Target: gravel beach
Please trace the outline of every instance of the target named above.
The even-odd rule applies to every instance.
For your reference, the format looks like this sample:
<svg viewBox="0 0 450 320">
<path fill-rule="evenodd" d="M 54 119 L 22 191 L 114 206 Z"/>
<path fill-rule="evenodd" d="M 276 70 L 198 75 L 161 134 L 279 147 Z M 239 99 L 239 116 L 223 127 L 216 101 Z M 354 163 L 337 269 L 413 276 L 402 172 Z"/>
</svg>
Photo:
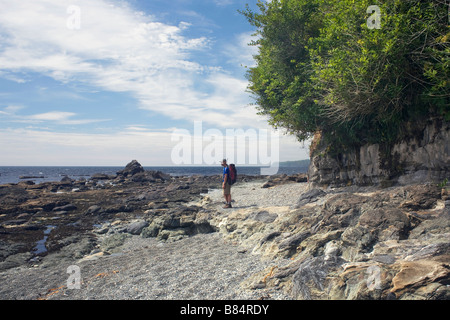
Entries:
<svg viewBox="0 0 450 320">
<path fill-rule="evenodd" d="M 263 263 L 255 256 L 241 249 L 237 245 L 225 242 L 218 233 L 197 235 L 180 241 L 169 243 L 162 243 L 152 239 L 145 239 L 135 236 L 127 242 L 122 253 L 78 263 L 81 277 L 81 289 L 68 289 L 67 282 L 69 275 L 66 271 L 69 266 L 65 265 L 46 267 L 12 269 L 0 274 L 1 289 L 0 294 L 1 299 L 75 299 L 79 300 L 92 299 L 98 300 L 137 299 L 191 300 L 202 299 L 257 299 L 268 297 L 275 299 L 289 299 L 280 292 L 245 290 L 240 287 L 240 283 L 250 275 L 270 266 L 269 262 Z"/>
<path fill-rule="evenodd" d="M 237 208 L 252 207 L 291 206 L 296 204 L 300 195 L 309 189 L 307 183 L 298 183 L 278 185 L 276 187 L 268 188 L 262 188 L 266 180 L 262 180 L 260 181 L 255 181 L 244 183 L 239 183 L 232 187 L 232 195 L 233 207 Z M 217 189 L 212 191 L 208 194 L 214 202 L 223 200 L 222 190 Z"/>
<path fill-rule="evenodd" d="M 111 300 L 122 299 L 190 299 L 291 299 L 280 290 L 248 290 L 240 284 L 249 277 L 279 262 L 260 259 L 259 255 L 251 253 L 236 242 L 226 241 L 219 232 L 199 234 L 174 242 L 161 242 L 154 238 L 143 238 L 139 236 L 129 236 L 119 251 L 110 255 L 94 255 L 69 264 L 44 263 L 34 266 L 13 268 L 0 273 L 0 299 L 107 299 Z M 256 206 L 270 206 L 291 205 L 297 194 L 305 189 L 305 184 L 291 184 L 278 186 L 274 188 L 261 188 L 263 181 L 236 184 L 233 189 L 234 207 L 238 208 Z M 81 285 L 80 289 L 71 289 L 67 287 L 69 276 L 66 269 L 71 265 L 79 266 Z M 222 190 L 212 190 L 208 195 L 217 206 L 218 210 L 222 210 Z"/>
</svg>

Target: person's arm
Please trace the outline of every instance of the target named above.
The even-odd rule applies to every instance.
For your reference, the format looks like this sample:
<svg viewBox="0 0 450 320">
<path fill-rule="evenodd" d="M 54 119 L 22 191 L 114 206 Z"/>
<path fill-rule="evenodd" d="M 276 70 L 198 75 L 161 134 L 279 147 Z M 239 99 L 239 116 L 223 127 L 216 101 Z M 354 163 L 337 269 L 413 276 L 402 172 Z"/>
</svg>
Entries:
<svg viewBox="0 0 450 320">
<path fill-rule="evenodd" d="M 222 188 L 224 189 L 225 188 L 225 184 L 226 184 L 228 178 L 228 174 L 225 174 L 223 179 L 223 183 Z"/>
</svg>

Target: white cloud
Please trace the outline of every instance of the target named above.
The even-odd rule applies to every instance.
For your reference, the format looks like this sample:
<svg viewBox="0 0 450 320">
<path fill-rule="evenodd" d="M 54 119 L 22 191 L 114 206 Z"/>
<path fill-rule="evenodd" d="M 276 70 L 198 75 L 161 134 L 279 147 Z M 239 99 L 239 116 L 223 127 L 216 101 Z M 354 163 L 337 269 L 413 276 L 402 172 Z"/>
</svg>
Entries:
<svg viewBox="0 0 450 320">
<path fill-rule="evenodd" d="M 68 125 L 79 125 L 96 123 L 101 122 L 110 121 L 110 119 L 72 119 L 78 114 L 70 112 L 65 112 L 55 111 L 51 112 L 22 117 L 26 122 L 27 120 L 31 121 L 35 120 L 39 122 L 46 121 L 53 121 L 59 124 Z"/>
<path fill-rule="evenodd" d="M 170 157 L 170 140 L 171 134 L 164 130 L 151 132 L 147 131 L 140 132 L 133 130 L 125 130 L 111 134 L 99 134 L 77 133 L 54 132 L 46 130 L 31 129 L 0 129 L 0 148 L 5 151 L 0 160 L 0 165 L 66 165 L 113 166 L 124 165 L 132 159 L 138 159 L 144 165 L 172 165 L 167 162 Z"/>
<path fill-rule="evenodd" d="M 13 115 L 18 111 L 24 108 L 23 106 L 15 105 L 10 105 L 8 106 L 2 110 L 0 110 L 0 114 L 7 115 Z"/>
<path fill-rule="evenodd" d="M 24 129 L 0 129 L 0 149 L 3 150 L 0 160 L 0 165 L 35 165 L 58 166 L 62 165 L 119 166 L 126 164 L 132 159 L 136 159 L 144 165 L 151 166 L 167 166 L 174 165 L 171 158 L 172 151 L 179 142 L 172 140 L 172 134 L 178 129 L 174 128 L 159 130 L 149 129 L 141 125 L 134 125 L 115 133 L 105 134 L 54 132 L 47 129 L 28 128 Z M 291 136 L 280 135 L 279 159 L 282 161 L 303 159 L 308 157 L 308 148 L 300 144 Z M 206 139 L 207 130 L 203 127 L 203 153 L 207 153 L 207 146 L 212 142 Z M 226 130 L 218 130 L 222 137 L 218 140 L 219 144 L 223 142 L 227 134 Z M 194 128 L 190 128 L 186 133 L 194 138 Z"/>
<path fill-rule="evenodd" d="M 245 107 L 248 103 L 248 96 L 245 92 L 246 82 L 205 65 L 193 61 L 191 55 L 198 50 L 205 50 L 209 48 L 209 41 L 205 37 L 189 38 L 182 35 L 184 29 L 189 28 L 189 23 L 181 23 L 177 26 L 168 25 L 157 21 L 153 16 L 135 11 L 124 2 L 113 2 L 105 0 L 80 0 L 76 2 L 79 9 L 79 29 L 72 30 L 67 27 L 67 20 L 73 17 L 67 13 L 67 8 L 74 2 L 66 0 L 30 0 L 26 1 L 4 0 L 0 4 L 0 35 L 4 40 L 0 46 L 0 69 L 10 73 L 32 71 L 41 73 L 62 82 L 78 82 L 116 92 L 131 92 L 140 102 L 140 107 L 161 113 L 171 118 L 193 120 L 201 119 L 217 126 L 230 125 L 245 125 L 249 119 L 253 123 L 257 117 L 255 111 L 249 112 Z M 242 51 L 249 35 L 245 34 L 239 38 L 238 46 L 230 49 L 236 60 L 243 58 L 243 63 L 248 63 L 250 57 L 248 48 Z M 224 121 L 223 112 L 228 112 L 230 121 Z"/>
<path fill-rule="evenodd" d="M 0 115 L 3 119 L 1 120 L 17 123 L 37 123 L 48 122 L 57 124 L 68 125 L 75 125 L 90 124 L 92 123 L 109 121 L 112 119 L 73 119 L 79 115 L 73 112 L 55 111 L 47 112 L 29 115 L 21 115 L 16 113 L 19 111 L 26 108 L 22 106 L 16 105 L 11 105 L 0 111 Z"/>
<path fill-rule="evenodd" d="M 248 106 L 249 98 L 246 92 L 247 82 L 240 76 L 235 76 L 216 66 L 208 66 L 194 59 L 195 52 L 211 50 L 211 41 L 205 37 L 189 38 L 183 34 L 192 26 L 186 22 L 170 25 L 160 22 L 152 15 L 134 11 L 125 1 L 93 0 L 0 0 L 0 77 L 20 81 L 30 80 L 28 72 L 41 74 L 65 83 L 79 83 L 90 90 L 127 92 L 137 99 L 141 109 L 150 110 L 171 118 L 192 121 L 203 121 L 208 127 L 215 126 L 219 129 L 248 127 L 267 128 L 267 123 L 263 117 L 257 115 L 254 106 Z M 0 160 L 5 164 L 57 165 L 62 164 L 121 165 L 135 158 L 149 165 L 169 164 L 171 145 L 171 130 L 150 130 L 144 125 L 129 125 L 126 129 L 112 134 L 75 133 L 53 132 L 49 130 L 23 129 L 0 129 L 0 148 L 6 151 Z M 0 111 L 0 116 L 14 122 L 75 125 L 107 121 L 109 119 L 85 119 L 75 112 L 59 111 L 43 112 L 26 116 L 17 114 L 19 106 L 10 106 Z M 251 66 L 255 49 L 247 45 L 251 38 L 250 32 L 237 35 L 234 44 L 222 46 L 226 59 L 235 66 L 246 65 Z M 74 18 L 67 10 L 73 3 L 79 7 L 79 28 L 67 28 L 68 19 Z M 287 147 L 280 152 L 295 155 L 294 141 L 282 139 Z M 36 162 L 28 160 L 31 154 L 36 155 Z M 216 1 L 225 6 L 229 1 Z"/>
<path fill-rule="evenodd" d="M 234 0 L 214 0 L 214 3 L 219 6 L 226 6 L 230 5 L 234 3 Z"/>
<path fill-rule="evenodd" d="M 56 124 L 67 125 L 80 125 L 109 121 L 112 119 L 73 119 L 78 115 L 72 112 L 54 111 L 43 113 L 28 115 L 20 115 L 15 112 L 25 108 L 21 106 L 9 106 L 0 111 L 0 115 L 3 115 L 4 119 L 10 122 L 19 123 L 37 123 L 48 122 Z"/>
<path fill-rule="evenodd" d="M 56 112 L 51 112 L 33 115 L 31 116 L 26 117 L 31 120 L 48 121 L 64 121 L 71 117 L 75 116 L 77 114 L 70 112 L 62 112 L 54 111 Z"/>
</svg>

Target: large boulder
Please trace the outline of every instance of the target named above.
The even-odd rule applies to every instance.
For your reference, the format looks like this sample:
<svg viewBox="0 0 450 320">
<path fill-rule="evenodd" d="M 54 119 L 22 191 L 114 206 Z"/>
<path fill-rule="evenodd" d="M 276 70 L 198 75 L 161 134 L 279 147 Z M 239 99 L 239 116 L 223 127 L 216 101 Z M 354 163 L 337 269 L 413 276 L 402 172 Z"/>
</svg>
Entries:
<svg viewBox="0 0 450 320">
<path fill-rule="evenodd" d="M 118 177 L 119 176 L 128 177 L 133 176 L 139 173 L 143 173 L 145 171 L 141 164 L 138 161 L 134 160 L 129 163 L 128 163 L 124 169 L 117 172 Z"/>
</svg>

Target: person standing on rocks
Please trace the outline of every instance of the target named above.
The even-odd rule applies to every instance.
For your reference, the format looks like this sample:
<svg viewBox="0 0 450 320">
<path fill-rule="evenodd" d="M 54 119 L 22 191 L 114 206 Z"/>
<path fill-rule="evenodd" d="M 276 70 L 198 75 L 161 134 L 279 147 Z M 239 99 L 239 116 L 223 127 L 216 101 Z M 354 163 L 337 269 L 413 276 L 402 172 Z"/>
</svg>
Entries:
<svg viewBox="0 0 450 320">
<path fill-rule="evenodd" d="M 229 181 L 230 172 L 227 164 L 227 160 L 223 159 L 221 163 L 222 167 L 224 167 L 223 170 L 223 180 L 222 184 L 224 199 L 225 197 L 226 204 L 223 208 L 232 208 L 231 203 L 231 185 Z"/>
</svg>

